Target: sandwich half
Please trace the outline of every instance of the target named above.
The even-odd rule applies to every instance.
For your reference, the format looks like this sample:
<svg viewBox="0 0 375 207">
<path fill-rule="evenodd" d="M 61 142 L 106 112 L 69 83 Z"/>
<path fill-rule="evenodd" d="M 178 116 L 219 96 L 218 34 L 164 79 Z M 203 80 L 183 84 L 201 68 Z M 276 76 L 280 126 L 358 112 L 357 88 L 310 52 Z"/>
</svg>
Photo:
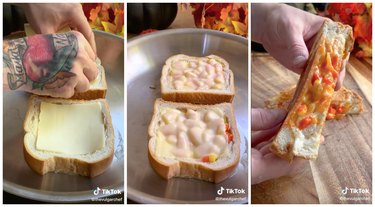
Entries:
<svg viewBox="0 0 375 207">
<path fill-rule="evenodd" d="M 353 47 L 353 38 L 352 29 L 350 26 L 328 20 L 326 20 L 323 24 L 316 38 L 307 63 L 307 67 L 300 77 L 294 97 L 289 107 L 289 111 L 278 133 L 271 144 L 270 150 L 275 154 L 291 162 L 295 156 L 307 159 L 317 159 L 320 142 L 320 138 L 332 99 L 338 76 L 344 60 L 348 58 Z"/>
<path fill-rule="evenodd" d="M 39 174 L 43 175 L 49 172 L 73 174 L 77 174 L 83 176 L 94 177 L 104 172 L 107 167 L 111 164 L 114 152 L 114 133 L 108 104 L 105 99 L 100 99 L 88 101 L 49 98 L 34 95 L 29 98 L 29 105 L 24 124 L 25 135 L 24 138 L 24 156 L 26 161 L 32 170 Z"/>
<path fill-rule="evenodd" d="M 168 179 L 174 177 L 193 178 L 217 183 L 221 182 L 231 176 L 234 172 L 239 162 L 240 156 L 240 136 L 238 132 L 232 106 L 230 103 L 225 103 L 213 105 L 198 105 L 183 103 L 166 102 L 161 99 L 156 99 L 154 107 L 154 114 L 149 129 L 149 134 L 150 138 L 148 144 L 149 161 L 154 170 L 163 178 Z"/>
<path fill-rule="evenodd" d="M 229 68 L 229 63 L 222 58 L 214 55 L 210 55 L 205 57 L 196 57 L 180 54 L 168 58 L 162 70 L 161 83 L 161 95 L 163 99 L 169 101 L 190 103 L 199 104 L 215 104 L 225 102 L 232 102 L 235 93 L 233 72 Z"/>
<path fill-rule="evenodd" d="M 358 114 L 363 112 L 363 101 L 362 97 L 355 92 L 344 87 L 341 87 L 338 91 L 333 92 L 332 100 L 327 115 L 326 120 L 336 119 L 338 120 L 342 118 L 347 115 L 351 115 Z M 277 95 L 265 100 L 265 104 L 266 108 L 275 109 L 282 109 L 287 110 L 295 92 L 296 86 L 293 86 L 279 92 Z"/>
</svg>

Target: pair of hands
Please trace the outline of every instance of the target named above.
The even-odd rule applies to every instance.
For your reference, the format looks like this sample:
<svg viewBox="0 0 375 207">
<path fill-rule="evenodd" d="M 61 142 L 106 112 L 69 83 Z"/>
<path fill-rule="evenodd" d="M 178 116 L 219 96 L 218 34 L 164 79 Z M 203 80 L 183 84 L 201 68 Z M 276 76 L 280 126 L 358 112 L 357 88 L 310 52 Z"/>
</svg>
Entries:
<svg viewBox="0 0 375 207">
<path fill-rule="evenodd" d="M 297 73 L 302 72 L 309 56 L 309 51 L 312 47 L 315 39 L 315 35 L 319 32 L 321 26 L 325 18 L 311 14 L 284 4 L 252 4 L 251 28 L 253 41 L 261 43 L 270 54 L 285 67 Z M 256 184 L 274 178 L 289 175 L 295 172 L 304 165 L 305 161 L 295 158 L 291 164 L 270 152 L 269 148 L 272 141 L 272 137 L 276 135 L 287 112 L 282 110 L 256 109 L 252 109 L 251 115 L 252 121 L 251 143 L 252 149 L 252 184 Z M 345 73 L 345 67 L 347 60 L 345 60 L 336 85 L 336 90 L 340 88 L 344 79 Z M 325 139 L 322 136 L 321 141 Z"/>
<path fill-rule="evenodd" d="M 25 38 L 13 40 L 4 43 L 3 51 L 7 59 L 3 58 L 4 62 L 4 82 L 9 84 L 4 86 L 13 90 L 22 90 L 41 95 L 49 95 L 55 97 L 61 97 L 68 98 L 72 96 L 75 91 L 82 92 L 89 89 L 89 82 L 95 79 L 98 73 L 96 62 L 96 47 L 94 35 L 87 21 L 80 4 L 43 4 L 21 4 L 29 23 L 36 33 L 41 34 Z M 75 31 L 69 32 L 62 35 L 56 35 L 55 33 L 67 25 Z M 22 44 L 23 41 L 27 47 L 26 51 L 15 51 L 15 45 Z M 15 69 L 19 62 L 23 62 L 22 73 L 18 73 Z M 12 56 L 9 52 L 17 52 L 18 56 Z M 65 64 L 62 60 L 68 61 Z M 56 58 L 58 53 L 59 59 Z"/>
</svg>

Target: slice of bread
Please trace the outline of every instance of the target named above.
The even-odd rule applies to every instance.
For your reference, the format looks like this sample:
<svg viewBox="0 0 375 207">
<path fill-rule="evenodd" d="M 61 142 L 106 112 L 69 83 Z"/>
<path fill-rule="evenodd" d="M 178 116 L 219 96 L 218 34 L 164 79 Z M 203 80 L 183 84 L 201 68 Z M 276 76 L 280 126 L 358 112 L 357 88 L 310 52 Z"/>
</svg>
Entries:
<svg viewBox="0 0 375 207">
<path fill-rule="evenodd" d="M 307 159 L 317 159 L 320 142 L 320 138 L 332 99 L 338 76 L 344 60 L 348 58 L 353 47 L 354 42 L 352 29 L 350 26 L 328 20 L 326 20 L 317 35 L 307 63 L 307 67 L 301 76 L 298 83 L 294 97 L 289 107 L 289 112 L 281 127 L 279 132 L 273 140 L 270 149 L 273 153 L 291 162 L 295 156 Z"/>
<path fill-rule="evenodd" d="M 101 64 L 100 58 L 96 58 L 96 62 L 99 73 L 96 79 L 90 82 L 90 89 L 84 92 L 75 92 L 73 96 L 69 99 L 85 100 L 102 99 L 106 98 L 107 86 L 105 72 L 104 68 Z"/>
<path fill-rule="evenodd" d="M 50 172 L 73 174 L 78 174 L 84 176 L 94 177 L 104 172 L 107 167 L 111 164 L 114 152 L 114 134 L 109 107 L 105 99 L 101 99 L 86 101 L 50 98 L 32 95 L 29 100 L 28 110 L 25 118 L 24 125 L 25 134 L 24 139 L 24 157 L 30 168 L 39 174 L 43 175 Z M 95 125 L 93 120 L 87 120 L 87 116 L 81 118 L 87 122 L 79 121 L 73 125 L 78 125 L 79 130 L 74 130 L 72 136 L 81 132 L 82 127 L 91 127 L 86 130 L 90 131 L 93 129 L 103 127 L 102 134 L 97 134 L 103 145 L 96 145 L 96 141 L 93 136 L 87 136 L 83 142 L 79 137 L 66 137 L 62 136 L 62 141 L 55 143 L 52 149 L 39 148 L 39 141 L 43 144 L 40 135 L 44 131 L 50 130 L 49 133 L 54 133 L 65 129 L 57 128 L 66 126 L 69 119 L 72 119 L 72 112 L 64 113 L 64 116 L 53 116 L 53 114 L 63 106 L 80 106 L 86 108 L 91 103 L 99 109 L 86 112 L 90 114 L 94 113 L 101 124 Z M 42 112 L 53 119 L 61 120 L 62 124 L 56 126 L 51 123 L 42 126 Z M 91 153 L 68 153 L 64 151 L 71 151 L 80 147 L 86 148 L 92 145 L 102 147 L 98 148 L 93 148 Z M 47 111 L 41 112 L 42 105 L 53 105 L 55 111 Z M 55 137 L 51 136 L 47 136 L 47 141 L 56 140 L 60 136 L 56 135 Z M 69 139 L 73 139 L 72 145 L 67 144 Z M 75 112 L 74 115 L 80 114 Z"/>
<path fill-rule="evenodd" d="M 330 106 L 328 111 L 332 111 L 332 113 L 328 113 L 326 119 L 329 120 L 334 118 L 338 120 L 342 118 L 346 115 L 358 114 L 363 112 L 363 99 L 354 91 L 348 89 L 342 86 L 339 90 L 334 92 Z M 295 92 L 296 86 L 295 85 L 281 91 L 276 95 L 264 101 L 266 108 L 275 109 L 282 109 L 287 110 L 291 100 Z"/>
<path fill-rule="evenodd" d="M 233 73 L 229 68 L 229 63 L 222 58 L 214 55 L 210 55 L 205 57 L 196 57 L 179 54 L 180 55 L 175 55 L 167 59 L 164 66 L 163 66 L 161 78 L 161 95 L 163 99 L 169 101 L 190 103 L 199 104 L 215 104 L 225 102 L 232 102 L 235 94 L 234 79 Z"/>
<path fill-rule="evenodd" d="M 161 99 L 156 99 L 154 107 L 154 112 L 152 120 L 149 127 L 149 136 L 148 151 L 150 164 L 161 177 L 168 179 L 174 177 L 193 178 L 217 183 L 221 182 L 231 176 L 234 172 L 239 162 L 240 156 L 240 136 L 237 130 L 235 117 L 233 113 L 232 104 L 226 103 L 211 105 L 197 105 L 185 103 L 177 103 L 165 101 Z"/>
</svg>

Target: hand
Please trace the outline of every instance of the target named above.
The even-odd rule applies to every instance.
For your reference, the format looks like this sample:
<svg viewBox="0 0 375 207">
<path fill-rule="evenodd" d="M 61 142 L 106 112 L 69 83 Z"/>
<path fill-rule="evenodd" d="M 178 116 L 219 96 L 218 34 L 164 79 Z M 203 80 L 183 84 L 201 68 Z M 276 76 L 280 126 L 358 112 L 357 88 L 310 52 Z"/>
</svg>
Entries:
<svg viewBox="0 0 375 207">
<path fill-rule="evenodd" d="M 22 90 L 41 95 L 47 95 L 55 97 L 62 97 L 67 98 L 72 97 L 75 91 L 80 92 L 88 90 L 90 85 L 89 81 L 94 80 L 98 74 L 98 70 L 95 61 L 96 55 L 86 40 L 80 32 L 73 31 L 68 33 L 58 34 L 38 35 L 7 41 L 4 42 L 3 53 L 3 81 L 5 85 L 5 89 L 18 90 Z"/>
<path fill-rule="evenodd" d="M 301 159 L 295 158 L 291 164 L 287 161 L 280 158 L 272 153 L 269 149 L 270 145 L 272 141 L 272 137 L 279 131 L 281 124 L 285 117 L 287 112 L 283 110 L 273 109 L 252 109 L 251 111 L 252 129 L 251 136 L 252 170 L 252 184 L 257 184 L 262 182 L 268 180 L 279 177 L 289 175 L 294 172 L 302 166 L 305 162 Z"/>
<path fill-rule="evenodd" d="M 270 54 L 285 67 L 299 74 L 303 71 L 309 56 L 309 51 L 312 47 L 315 39 L 315 36 L 319 31 L 323 23 L 326 18 L 311 14 L 284 4 L 264 4 L 258 3 L 256 4 L 252 4 L 252 40 L 261 43 Z M 341 87 L 345 74 L 345 65 L 346 61 L 344 61 L 338 80 L 336 87 L 337 91 Z"/>
<path fill-rule="evenodd" d="M 67 25 L 73 29 L 81 32 L 86 39 L 90 44 L 95 54 L 96 54 L 96 45 L 93 32 L 89 25 L 87 20 L 83 12 L 81 4 L 75 4 L 71 3 L 67 4 L 63 4 L 49 3 L 51 4 L 43 3 L 37 4 L 36 2 L 31 4 L 24 4 L 23 6 L 27 20 L 36 33 L 41 34 L 51 34 L 55 33 Z"/>
</svg>

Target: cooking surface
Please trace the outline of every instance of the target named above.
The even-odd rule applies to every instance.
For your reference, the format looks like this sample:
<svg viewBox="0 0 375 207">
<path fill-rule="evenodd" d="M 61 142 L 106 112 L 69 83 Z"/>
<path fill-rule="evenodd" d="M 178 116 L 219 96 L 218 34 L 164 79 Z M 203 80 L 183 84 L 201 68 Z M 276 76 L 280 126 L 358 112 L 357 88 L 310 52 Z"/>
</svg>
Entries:
<svg viewBox="0 0 375 207">
<path fill-rule="evenodd" d="M 109 189 L 117 189 L 123 192 L 124 168 L 123 160 L 124 116 L 123 108 L 124 106 L 123 98 L 124 94 L 123 68 L 123 39 L 103 32 L 95 31 L 98 55 L 106 71 L 106 76 L 108 87 L 107 96 L 106 98 L 110 106 L 111 115 L 114 128 L 115 138 L 115 154 L 111 165 L 103 174 L 91 179 L 81 176 L 50 173 L 43 176 L 37 174 L 29 168 L 23 157 L 23 139 L 24 135 L 23 124 L 24 119 L 27 108 L 29 94 L 21 92 L 4 92 L 3 103 L 3 127 L 4 131 L 3 138 L 3 164 L 4 190 L 13 194 L 31 199 L 49 202 L 59 202 L 88 201 L 92 198 L 97 198 L 107 196 L 100 194 L 95 196 L 93 192 L 97 187 Z"/>
<path fill-rule="evenodd" d="M 290 177 L 284 177 L 264 182 L 260 184 L 252 186 L 252 203 L 371 203 L 372 194 L 372 145 L 371 140 L 372 130 L 372 107 L 366 96 L 371 100 L 371 61 L 360 61 L 352 56 L 347 67 L 348 71 L 344 82 L 344 86 L 356 92 L 363 98 L 364 112 L 358 115 L 354 115 L 348 116 L 338 121 L 335 120 L 327 121 L 323 131 L 325 139 L 319 150 L 319 158 L 315 161 L 307 161 L 305 167 L 298 173 Z M 269 55 L 262 53 L 252 53 L 252 108 L 264 108 L 264 100 L 275 95 L 280 91 L 292 85 L 297 83 L 299 76 L 294 73 L 287 70 Z M 343 194 L 342 192 L 345 188 L 368 189 L 371 194 L 359 194 L 351 193 Z M 349 198 L 364 197 L 371 200 L 361 200 L 357 201 L 349 200 Z M 368 76 L 368 70 L 370 70 L 370 76 Z M 359 82 L 363 86 L 358 86 Z"/>
<path fill-rule="evenodd" d="M 127 55 L 127 143 L 128 154 L 127 161 L 127 187 L 128 198 L 134 201 L 142 203 L 164 203 L 168 202 L 197 203 L 243 203 L 247 202 L 248 176 L 248 152 L 247 148 L 248 120 L 248 57 L 247 40 L 240 37 L 216 31 L 199 29 L 179 29 L 162 31 L 133 39 L 128 42 Z M 212 54 L 218 55 L 228 61 L 235 76 L 236 95 L 234 101 L 234 107 L 238 129 L 241 135 L 241 160 L 234 175 L 221 183 L 217 184 L 192 179 L 174 178 L 167 181 L 158 176 L 149 163 L 147 155 L 148 135 L 148 128 L 153 112 L 153 106 L 155 99 L 160 97 L 160 78 L 162 66 L 168 57 L 181 53 L 193 56 L 204 56 Z M 220 196 L 216 193 L 221 187 L 245 189 L 246 194 L 224 194 Z M 233 201 L 215 201 L 216 197 L 233 198 Z"/>
</svg>

